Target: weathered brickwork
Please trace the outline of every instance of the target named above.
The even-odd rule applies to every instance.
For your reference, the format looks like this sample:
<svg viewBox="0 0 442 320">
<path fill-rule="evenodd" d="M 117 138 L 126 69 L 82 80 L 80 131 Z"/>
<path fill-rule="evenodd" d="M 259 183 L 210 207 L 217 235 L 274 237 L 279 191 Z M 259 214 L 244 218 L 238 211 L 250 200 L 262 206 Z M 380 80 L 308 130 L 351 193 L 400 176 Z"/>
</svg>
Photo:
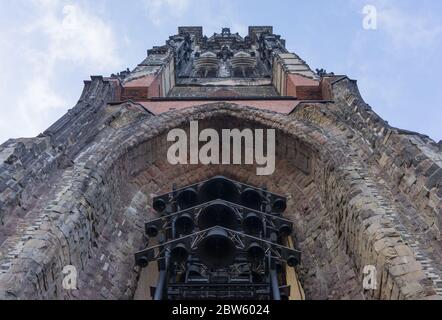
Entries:
<svg viewBox="0 0 442 320">
<path fill-rule="evenodd" d="M 0 299 L 133 299 L 136 291 L 147 284 L 140 282 L 140 270 L 134 266 L 133 253 L 145 247 L 144 222 L 156 215 L 150 206 L 153 196 L 170 190 L 172 183 L 182 187 L 220 174 L 256 186 L 267 186 L 270 190 L 290 197 L 285 217 L 294 221 L 294 241 L 303 258 L 297 271 L 308 299 L 439 299 L 442 294 L 442 246 L 441 239 L 442 157 L 441 146 L 425 136 L 391 127 L 361 99 L 355 82 L 343 76 L 325 76 L 318 80 L 314 74 L 305 94 L 311 97 L 326 97 L 327 101 L 300 101 L 292 113 L 279 112 L 270 100 L 260 100 L 260 109 L 248 106 L 246 102 L 213 102 L 155 114 L 134 101 L 120 101 L 121 82 L 114 78 L 93 77 L 88 81 L 77 105 L 38 138 L 10 140 L 0 147 Z M 170 165 L 167 160 L 167 133 L 174 128 L 188 129 L 189 122 L 199 120 L 200 129 L 273 128 L 277 131 L 276 170 L 272 176 L 258 177 L 254 166 L 216 165 Z M 79 271 L 78 290 L 65 290 L 62 285 L 63 267 L 74 265 Z M 363 290 L 364 266 L 377 266 L 377 290 Z M 292 62 L 290 56 L 281 55 L 286 66 L 274 71 L 282 77 L 284 69 L 293 70 L 300 67 L 307 77 L 312 72 L 301 60 Z M 246 94 L 257 91 L 257 87 L 236 89 Z M 177 87 L 171 90 L 179 96 L 190 94 Z M 151 60 L 146 60 L 138 69 L 144 73 Z M 274 96 L 276 91 L 272 88 L 260 94 Z M 158 48 L 153 56 L 163 54 Z"/>
</svg>

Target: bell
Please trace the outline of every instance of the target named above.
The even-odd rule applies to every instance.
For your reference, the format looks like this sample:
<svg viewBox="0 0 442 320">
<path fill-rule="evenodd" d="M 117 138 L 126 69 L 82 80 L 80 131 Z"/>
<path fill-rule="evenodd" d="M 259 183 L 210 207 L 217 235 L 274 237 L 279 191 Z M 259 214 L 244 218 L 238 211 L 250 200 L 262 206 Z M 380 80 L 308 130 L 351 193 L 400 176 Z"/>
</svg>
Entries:
<svg viewBox="0 0 442 320">
<path fill-rule="evenodd" d="M 252 235 L 258 235 L 262 232 L 264 228 L 262 219 L 261 218 L 258 214 L 254 213 L 250 213 L 248 214 L 247 214 L 243 221 L 243 228 L 246 233 Z"/>
<path fill-rule="evenodd" d="M 177 234 L 182 235 L 187 235 L 192 233 L 195 227 L 195 224 L 193 219 L 191 215 L 186 213 L 187 214 L 183 214 L 176 218 L 175 223 L 175 227 Z"/>
<path fill-rule="evenodd" d="M 156 225 L 152 224 L 151 224 L 146 226 L 146 233 L 148 237 L 153 238 L 157 237 L 159 232 L 159 229 Z"/>
<path fill-rule="evenodd" d="M 282 213 L 286 210 L 287 206 L 287 204 L 286 200 L 279 198 L 275 200 L 272 205 L 272 211 L 275 213 L 281 214 Z"/>
<path fill-rule="evenodd" d="M 177 196 L 177 202 L 181 211 L 196 206 L 198 203 L 198 195 L 194 188 L 189 188 L 180 192 Z"/>
<path fill-rule="evenodd" d="M 252 282 L 255 283 L 260 283 L 264 281 L 265 281 L 265 275 L 263 273 L 255 272 L 257 271 L 252 271 Z"/>
<path fill-rule="evenodd" d="M 264 248 L 260 245 L 258 243 L 254 242 L 255 243 L 251 243 L 247 249 L 247 257 L 250 262 L 254 263 L 258 263 L 262 261 L 265 257 L 265 252 Z"/>
<path fill-rule="evenodd" d="M 208 206 L 202 210 L 198 217 L 198 225 L 201 230 L 205 230 L 213 227 L 218 226 L 233 230 L 237 229 L 239 225 L 238 217 L 234 209 L 224 203 L 220 201 L 215 201 L 214 203 Z"/>
<path fill-rule="evenodd" d="M 293 230 L 292 226 L 288 224 L 282 224 L 279 228 L 279 234 L 284 237 L 289 236 L 292 234 Z"/>
<path fill-rule="evenodd" d="M 143 256 L 142 256 L 138 258 L 137 259 L 136 263 L 139 267 L 143 268 L 145 268 L 149 265 L 149 261 L 147 257 Z"/>
<path fill-rule="evenodd" d="M 236 256 L 236 247 L 233 241 L 229 238 L 228 233 L 223 229 L 219 228 L 215 228 L 208 232 L 207 236 L 202 240 L 198 246 L 199 254 L 203 263 L 210 268 L 216 269 L 230 266 L 234 263 Z"/>
<path fill-rule="evenodd" d="M 299 263 L 299 262 L 298 258 L 292 255 L 290 255 L 287 259 L 287 263 L 290 267 L 294 267 L 298 265 Z"/>
<path fill-rule="evenodd" d="M 202 277 L 202 268 L 200 266 L 194 265 L 190 265 L 188 268 L 188 277 L 192 278 L 201 277 Z"/>
<path fill-rule="evenodd" d="M 219 199 L 220 199 L 234 203 L 238 203 L 239 193 L 238 189 L 234 183 L 224 177 L 218 176 L 208 181 L 200 187 L 199 196 L 201 203 L 204 203 Z"/>
<path fill-rule="evenodd" d="M 164 200 L 160 198 L 155 198 L 153 202 L 153 206 L 154 210 L 160 213 L 164 212 L 166 208 L 166 204 L 165 200 Z"/>
<path fill-rule="evenodd" d="M 261 210 L 262 202 L 263 204 L 263 199 L 258 191 L 254 189 L 248 188 L 241 193 L 241 205 L 246 207 L 249 208 L 257 210 Z"/>
<path fill-rule="evenodd" d="M 181 243 L 179 243 L 172 248 L 170 253 L 170 257 L 173 262 L 182 263 L 186 262 L 189 256 L 189 252 L 185 244 Z"/>
</svg>

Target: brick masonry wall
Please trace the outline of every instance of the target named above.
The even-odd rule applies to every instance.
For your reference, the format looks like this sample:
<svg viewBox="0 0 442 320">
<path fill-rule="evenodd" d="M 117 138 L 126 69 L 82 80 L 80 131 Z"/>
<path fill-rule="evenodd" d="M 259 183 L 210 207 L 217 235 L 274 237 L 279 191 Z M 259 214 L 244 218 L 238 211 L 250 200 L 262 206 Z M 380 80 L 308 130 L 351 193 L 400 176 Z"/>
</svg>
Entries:
<svg viewBox="0 0 442 320">
<path fill-rule="evenodd" d="M 391 127 L 377 115 L 373 111 L 361 98 L 355 82 L 345 77 L 326 80 L 332 83 L 333 99 L 337 102 L 322 106 L 305 104 L 296 110 L 296 117 L 318 125 L 336 136 L 342 136 L 353 149 L 352 157 L 358 156 L 368 169 L 376 193 L 389 200 L 381 202 L 386 218 L 395 224 L 400 234 L 401 239 L 412 249 L 412 254 L 421 265 L 427 279 L 439 295 L 442 293 L 441 268 L 441 255 L 440 228 L 438 224 L 441 212 L 440 191 L 441 182 L 437 183 L 437 170 L 441 155 L 440 146 L 430 139 L 422 135 Z"/>
<path fill-rule="evenodd" d="M 376 157 L 380 157 L 370 141 L 384 141 L 378 132 L 385 130 L 374 120 L 362 126 L 355 121 L 354 113 L 361 113 L 353 83 L 344 79 L 333 84 L 334 105 L 304 104 L 292 116 L 224 103 L 216 103 L 153 116 L 141 109 L 126 105 L 110 107 L 105 104 L 112 94 L 112 85 L 101 79 L 94 79 L 71 116 L 62 120 L 41 137 L 30 141 L 35 145 L 39 141 L 50 141 L 42 149 L 55 149 L 54 159 L 63 159 L 55 171 L 46 162 L 41 165 L 49 173 L 38 182 L 25 181 L 21 189 L 31 192 L 32 204 L 18 214 L 13 199 L 2 208 L 4 217 L 22 217 L 16 228 L 8 232 L 0 246 L 0 298 L 132 299 L 138 284 L 139 270 L 134 268 L 133 253 L 144 246 L 143 222 L 153 216 L 149 206 L 152 194 L 168 190 L 173 182 L 183 186 L 219 174 L 257 185 L 266 184 L 269 189 L 291 196 L 287 216 L 294 221 L 297 247 L 303 252 L 303 261 L 298 271 L 309 299 L 410 299 L 435 297 L 437 286 L 428 270 L 439 271 L 431 266 L 441 262 L 439 255 L 427 256 L 428 249 L 412 245 L 424 238 L 430 246 L 439 243 L 434 232 L 426 233 L 426 238 L 408 225 L 405 218 L 418 210 L 412 196 L 426 204 L 423 217 L 427 215 L 437 217 L 439 212 L 432 210 L 431 195 L 439 191 L 437 184 L 430 192 L 430 198 L 413 193 L 399 184 L 394 187 L 394 176 L 385 175 Z M 166 160 L 165 136 L 171 128 L 187 127 L 191 119 L 200 120 L 202 126 L 260 127 L 277 129 L 277 172 L 271 177 L 256 177 L 254 166 L 170 166 Z M 67 291 L 62 288 L 62 268 L 70 263 L 79 269 L 79 290 Z M 379 288 L 375 291 L 363 291 L 362 286 L 362 269 L 369 264 L 377 266 Z M 13 173 L 21 172 L 27 177 L 28 171 L 11 167 L 10 161 L 4 161 L 0 168 L 1 181 L 10 181 Z M 431 162 L 441 155 L 430 141 L 423 141 L 419 146 Z M 2 159 L 21 146 L 19 140 L 9 142 L 0 149 Z M 36 152 L 31 162 L 41 163 L 45 152 Z M 398 207 L 397 200 L 403 196 L 411 206 Z M 402 137 L 403 133 L 392 131 L 388 140 Z M 0 196 L 12 199 L 9 186 Z M 416 135 L 406 134 L 407 138 L 424 139 Z M 422 178 L 416 166 L 417 181 Z M 405 172 L 411 168 L 405 165 L 401 170 Z"/>
<path fill-rule="evenodd" d="M 318 87 L 306 86 L 298 86 L 296 89 L 296 97 L 300 100 L 322 100 L 322 96 L 321 91 L 319 85 Z"/>
</svg>

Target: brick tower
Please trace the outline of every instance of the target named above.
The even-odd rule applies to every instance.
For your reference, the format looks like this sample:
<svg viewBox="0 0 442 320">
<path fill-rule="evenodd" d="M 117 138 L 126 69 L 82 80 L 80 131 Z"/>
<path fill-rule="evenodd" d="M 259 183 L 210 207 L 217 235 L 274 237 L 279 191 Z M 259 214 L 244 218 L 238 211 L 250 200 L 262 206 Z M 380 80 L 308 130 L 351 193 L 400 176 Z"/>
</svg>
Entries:
<svg viewBox="0 0 442 320">
<path fill-rule="evenodd" d="M 149 50 L 146 59 L 135 68 L 108 77 L 94 76 L 87 82 L 76 106 L 37 138 L 10 140 L 0 147 L 0 299 L 152 299 L 151 288 L 157 292 L 163 260 L 140 267 L 133 255 L 160 241 L 148 238 L 146 224 L 162 217 L 161 211 L 178 203 L 178 209 L 168 211 L 172 215 L 186 208 L 173 193 L 188 187 L 185 203 L 203 207 L 207 201 L 193 202 L 192 189 L 201 193 L 205 182 L 221 178 L 232 183 L 241 194 L 259 194 L 266 199 L 254 208 L 255 200 L 248 206 L 243 198 L 231 204 L 238 216 L 238 229 L 248 226 L 243 220 L 257 217 L 275 225 L 278 232 L 290 224 L 287 240 L 271 239 L 244 237 L 245 248 L 253 249 L 257 245 L 254 257 L 260 257 L 259 247 L 265 244 L 285 261 L 276 279 L 262 278 L 260 283 L 278 283 L 271 291 L 260 291 L 263 297 L 273 298 L 279 294 L 289 299 L 432 299 L 442 296 L 442 247 L 440 231 L 442 227 L 442 154 L 440 146 L 426 136 L 392 127 L 378 116 L 363 100 L 354 81 L 345 76 L 312 71 L 305 61 L 285 49 L 285 41 L 268 26 L 253 26 L 245 37 L 226 28 L 210 37 L 205 36 L 201 27 L 183 27 L 162 46 Z M 258 164 L 171 164 L 167 157 L 169 148 L 168 133 L 175 128 L 189 133 L 189 124 L 197 120 L 200 130 L 211 128 L 221 133 L 225 129 L 274 129 L 276 133 L 276 160 L 274 173 L 268 175 L 256 175 Z M 205 284 L 211 286 L 221 278 L 212 269 L 210 279 L 204 276 L 208 272 L 199 270 Z M 190 285 L 170 292 L 168 297 L 186 298 Z M 198 228 L 204 229 L 200 211 L 192 209 L 189 222 L 200 219 Z M 276 218 L 267 217 L 276 211 L 282 200 L 287 209 Z M 216 230 L 219 240 L 227 238 L 227 230 Z M 248 290 L 237 289 L 239 297 L 258 292 Z M 226 273 L 230 284 L 243 278 Z M 217 263 L 207 250 L 203 258 L 213 264 Z M 179 247 L 175 250 L 177 260 L 185 260 Z M 292 262 L 295 252 L 303 255 L 300 261 Z M 163 224 L 147 225 L 161 230 L 167 224 Z M 150 257 L 146 255 L 137 256 L 139 262 Z M 241 274 L 252 275 L 250 267 Z M 207 297 L 214 297 L 210 286 Z"/>
</svg>

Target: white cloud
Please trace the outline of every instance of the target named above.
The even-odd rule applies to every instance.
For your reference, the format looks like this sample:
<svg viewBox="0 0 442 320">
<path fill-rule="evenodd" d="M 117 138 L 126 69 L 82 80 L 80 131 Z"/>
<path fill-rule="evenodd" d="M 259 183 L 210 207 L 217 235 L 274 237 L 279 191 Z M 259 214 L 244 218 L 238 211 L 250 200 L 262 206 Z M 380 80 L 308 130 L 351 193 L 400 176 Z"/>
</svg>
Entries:
<svg viewBox="0 0 442 320">
<path fill-rule="evenodd" d="M 7 67 L 7 61 L 5 56 L 5 52 L 9 49 L 8 46 L 8 39 L 5 37 L 0 37 L 0 48 L 2 48 L 2 50 L 0 50 L 0 70 L 2 70 L 0 73 L 0 88 L 5 88 L 6 84 L 7 77 L 5 71 Z"/>
<path fill-rule="evenodd" d="M 430 47 L 433 43 L 441 38 L 442 34 L 442 25 L 439 18 L 435 21 L 432 16 L 414 13 L 408 13 L 399 9 L 400 8 L 396 6 L 379 10 L 379 23 L 380 29 L 385 31 L 392 40 L 394 45 L 399 48 L 407 47 L 412 48 L 421 48 Z"/>
<path fill-rule="evenodd" d="M 24 84 L 26 89 L 25 90 L 17 103 L 19 115 L 28 132 L 36 134 L 40 131 L 44 130 L 49 124 L 51 111 L 61 108 L 63 109 L 67 107 L 67 102 L 63 97 L 51 88 L 51 82 L 49 78 L 41 77 L 33 77 L 29 82 Z"/>
<path fill-rule="evenodd" d="M 383 33 L 389 38 L 392 49 L 420 49 L 431 48 L 434 46 L 434 42 L 442 40 L 442 24 L 438 12 L 428 11 L 424 6 L 420 6 L 417 2 L 411 7 L 407 7 L 402 0 L 371 0 L 369 3 L 364 0 L 353 0 L 353 4 L 359 7 L 363 15 L 363 7 L 368 4 L 373 6 L 377 9 L 378 31 Z"/>
<path fill-rule="evenodd" d="M 191 0 L 144 0 L 145 4 L 147 13 L 150 20 L 156 27 L 167 21 L 171 19 L 181 18 L 186 12 L 190 6 Z"/>
<path fill-rule="evenodd" d="M 0 120 L 0 143 L 11 137 L 34 136 L 43 131 L 65 111 L 72 106 L 72 102 L 68 102 L 64 96 L 66 92 L 61 93 L 57 92 L 55 83 L 66 80 L 59 70 L 67 65 L 79 68 L 85 68 L 99 72 L 107 72 L 120 67 L 120 60 L 117 53 L 118 46 L 112 28 L 98 16 L 94 15 L 86 8 L 78 4 L 70 4 L 62 0 L 33 0 L 29 8 L 34 18 L 29 21 L 17 21 L 17 25 L 7 30 L 0 31 L 0 38 L 14 40 L 15 46 L 10 46 L 6 59 L 1 61 L 7 61 L 6 75 L 0 76 L 0 83 L 5 82 L 9 86 L 0 90 L 0 97 L 3 102 L 2 113 Z M 0 44 L 3 52 L 8 45 L 7 40 Z M 18 68 L 22 72 L 15 72 Z"/>
<path fill-rule="evenodd" d="M 394 0 L 370 0 L 369 4 L 376 5 L 378 16 L 378 29 L 367 31 L 362 29 L 362 24 L 349 45 L 348 55 L 346 60 L 347 66 L 342 69 L 352 72 L 351 76 L 358 80 L 361 93 L 368 103 L 372 104 L 376 111 L 393 125 L 432 135 L 436 139 L 440 139 L 440 130 L 435 130 L 431 120 L 437 118 L 439 110 L 432 105 L 424 105 L 426 100 L 431 100 L 431 96 L 438 97 L 437 89 L 432 91 L 430 96 L 427 91 L 432 87 L 436 88 L 434 77 L 441 65 L 437 63 L 438 49 L 442 43 L 442 23 L 436 10 L 431 11 L 428 5 L 413 4 Z M 362 13 L 362 7 L 368 3 L 364 0 L 354 0 L 355 9 Z M 434 114 L 431 119 L 422 120 L 422 114 Z M 434 73 L 429 66 L 436 68 Z"/>
<path fill-rule="evenodd" d="M 248 26 L 245 25 L 237 22 L 233 22 L 231 23 L 232 29 L 231 31 L 235 33 L 237 32 L 243 37 L 247 36 L 248 34 Z"/>
<path fill-rule="evenodd" d="M 156 27 L 163 27 L 167 25 L 172 25 L 176 26 L 181 24 L 186 25 L 200 25 L 204 27 L 205 34 L 210 36 L 215 32 L 220 32 L 222 27 L 231 27 L 231 31 L 235 33 L 238 32 L 243 36 L 248 35 L 248 27 L 238 21 L 237 17 L 238 13 L 236 8 L 237 2 L 229 0 L 216 1 L 210 0 L 203 1 L 187 0 L 143 0 L 147 16 L 150 22 Z"/>
<path fill-rule="evenodd" d="M 43 52 L 45 56 L 55 60 L 64 60 L 82 64 L 87 64 L 96 66 L 100 69 L 104 69 L 110 66 L 116 67 L 120 64 L 116 53 L 117 43 L 110 25 L 106 23 L 99 18 L 78 5 L 67 4 L 59 6 L 59 0 L 37 0 L 36 2 L 45 13 L 42 17 L 27 27 L 25 32 L 32 33 L 41 33 L 45 35 L 49 38 L 48 52 Z"/>
</svg>

